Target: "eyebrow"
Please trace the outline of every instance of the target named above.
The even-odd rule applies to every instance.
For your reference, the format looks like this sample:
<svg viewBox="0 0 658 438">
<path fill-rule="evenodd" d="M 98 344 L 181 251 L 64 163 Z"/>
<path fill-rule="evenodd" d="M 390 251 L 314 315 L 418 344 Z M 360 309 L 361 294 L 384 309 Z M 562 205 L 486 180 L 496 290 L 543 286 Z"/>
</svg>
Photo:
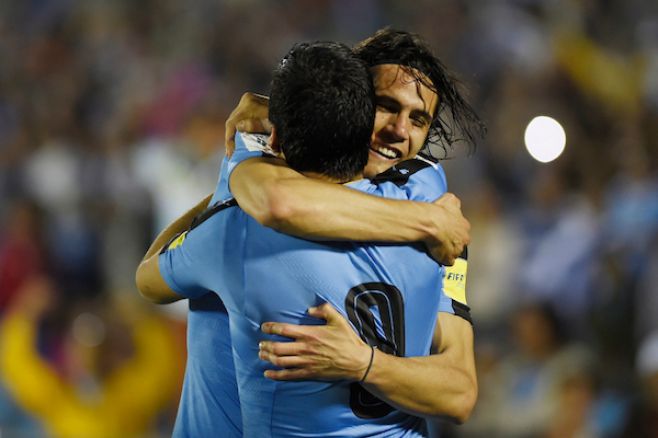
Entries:
<svg viewBox="0 0 658 438">
<path fill-rule="evenodd" d="M 389 96 L 383 95 L 376 95 L 376 103 L 394 107 L 397 111 L 402 105 L 395 99 Z M 410 116 L 417 116 L 423 118 L 429 124 L 432 120 L 432 115 L 426 111 L 418 109 L 415 109 L 410 112 Z"/>
</svg>

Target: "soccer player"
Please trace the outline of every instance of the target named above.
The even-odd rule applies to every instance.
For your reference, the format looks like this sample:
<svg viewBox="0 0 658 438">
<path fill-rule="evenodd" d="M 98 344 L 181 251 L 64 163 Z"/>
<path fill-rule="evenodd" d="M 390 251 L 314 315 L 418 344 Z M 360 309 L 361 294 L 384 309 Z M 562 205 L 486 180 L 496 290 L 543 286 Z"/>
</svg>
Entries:
<svg viewBox="0 0 658 438">
<path fill-rule="evenodd" d="M 475 114 L 456 91 L 455 82 L 423 41 L 416 35 L 385 28 L 356 46 L 355 50 L 370 66 L 374 77 L 377 107 L 373 140 L 365 176 L 372 178 L 397 163 L 420 153 L 429 156 L 428 143 L 439 142 L 450 146 L 451 133 L 471 140 L 482 130 Z M 341 187 L 310 180 L 289 169 L 264 162 L 247 161 L 236 169 L 231 180 L 233 192 L 243 209 L 267 225 L 294 235 L 311 238 L 350 238 L 356 240 L 400 240 L 406 226 L 418 224 L 418 218 L 408 215 L 404 206 L 354 193 Z M 411 413 L 427 416 L 447 416 L 462 422 L 468 417 L 478 395 L 473 354 L 473 333 L 462 282 L 457 288 L 445 287 L 451 296 L 443 296 L 431 356 L 419 358 L 399 358 L 376 352 L 367 387 L 381 398 Z M 276 379 L 349 378 L 349 364 L 363 355 L 364 343 L 354 336 L 344 318 L 328 305 L 313 311 L 312 316 L 328 319 L 327 326 L 295 327 L 289 324 L 264 324 L 264 330 L 295 338 L 292 344 L 262 343 L 262 358 L 284 367 L 294 362 L 293 369 L 269 372 L 269 376 Z M 267 98 L 247 93 L 227 122 L 227 144 L 231 146 L 231 138 L 237 124 L 242 130 L 260 131 L 267 128 Z M 438 252 L 448 246 L 430 246 L 436 258 L 450 264 L 459 253 L 445 256 Z M 452 131 L 441 118 L 447 111 L 455 121 L 456 129 Z M 399 223 L 387 221 L 387 217 L 398 214 Z M 450 221 L 439 215 L 446 225 L 455 226 L 455 220 Z M 457 240 L 456 249 L 467 242 Z M 456 268 L 462 269 L 465 262 L 459 261 Z M 461 279 L 464 272 L 452 276 Z"/>
<path fill-rule="evenodd" d="M 158 255 L 160 237 L 154 242 L 138 271 L 138 285 L 143 294 L 161 301 L 176 299 L 179 293 L 192 299 L 213 290 L 218 292 L 229 310 L 232 340 L 246 436 L 329 436 L 333 434 L 344 436 L 391 434 L 395 436 L 423 436 L 425 422 L 371 398 L 360 385 L 347 381 L 282 383 L 263 378 L 265 363 L 258 359 L 258 340 L 271 339 L 260 332 L 260 323 L 269 318 L 297 323 L 314 321 L 306 315 L 306 308 L 328 301 L 348 317 L 369 345 L 366 357 L 353 364 L 351 380 L 366 380 L 376 347 L 390 354 L 420 356 L 429 352 L 438 307 L 441 272 L 421 247 L 387 245 L 377 246 L 346 243 L 320 244 L 278 233 L 260 225 L 229 200 L 212 208 L 187 231 L 165 246 L 165 251 Z M 295 48 L 284 60 L 273 81 L 270 115 L 274 124 L 272 147 L 281 149 L 290 166 L 310 177 L 335 182 L 344 182 L 356 179 L 367 160 L 374 109 L 371 82 L 363 64 L 360 72 L 344 46 L 302 46 Z M 445 179 L 439 168 L 420 161 L 411 161 L 380 177 L 379 186 L 362 179 L 351 184 L 352 188 L 382 195 L 432 201 L 445 191 Z M 231 160 L 236 164 L 250 155 L 239 147 Z M 230 162 L 225 170 L 231 172 L 235 168 Z M 416 187 L 424 187 L 423 193 L 416 193 Z"/>
</svg>

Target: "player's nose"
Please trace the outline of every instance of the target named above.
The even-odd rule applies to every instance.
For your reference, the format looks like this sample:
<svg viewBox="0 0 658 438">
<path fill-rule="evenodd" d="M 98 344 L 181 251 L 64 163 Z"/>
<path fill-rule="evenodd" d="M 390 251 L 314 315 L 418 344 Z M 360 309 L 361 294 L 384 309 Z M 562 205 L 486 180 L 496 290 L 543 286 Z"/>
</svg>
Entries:
<svg viewBox="0 0 658 438">
<path fill-rule="evenodd" d="M 397 114 L 392 117 L 388 126 L 390 134 L 394 137 L 396 141 L 404 141 L 409 138 L 408 121 L 402 114 Z"/>
</svg>

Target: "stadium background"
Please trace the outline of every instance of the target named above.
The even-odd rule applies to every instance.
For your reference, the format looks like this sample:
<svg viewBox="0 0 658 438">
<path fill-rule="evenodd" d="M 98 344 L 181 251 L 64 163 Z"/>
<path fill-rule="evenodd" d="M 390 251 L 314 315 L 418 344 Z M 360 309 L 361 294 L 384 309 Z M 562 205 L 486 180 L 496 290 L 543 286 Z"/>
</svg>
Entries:
<svg viewBox="0 0 658 438">
<path fill-rule="evenodd" d="M 352 44 L 387 24 L 422 34 L 466 84 L 472 102 L 490 129 L 474 155 L 444 162 L 452 191 L 462 198 L 464 212 L 473 224 L 468 293 L 475 321 L 480 399 L 467 425 L 444 429 L 445 436 L 658 436 L 658 4 L 651 0 L 520 0 L 462 1 L 288 0 L 273 2 L 253 0 L 138 1 L 12 0 L 0 2 L 0 385 L 0 433 L 4 436 L 39 436 L 45 430 L 76 430 L 80 436 L 166 436 L 171 431 L 184 364 L 184 305 L 158 309 L 138 298 L 133 281 L 135 267 L 154 233 L 213 188 L 223 148 L 223 122 L 244 90 L 266 93 L 271 69 L 294 41 L 331 38 Z M 535 162 L 524 149 L 523 132 L 530 119 L 545 114 L 560 120 L 567 134 L 566 152 L 551 164 Z"/>
</svg>

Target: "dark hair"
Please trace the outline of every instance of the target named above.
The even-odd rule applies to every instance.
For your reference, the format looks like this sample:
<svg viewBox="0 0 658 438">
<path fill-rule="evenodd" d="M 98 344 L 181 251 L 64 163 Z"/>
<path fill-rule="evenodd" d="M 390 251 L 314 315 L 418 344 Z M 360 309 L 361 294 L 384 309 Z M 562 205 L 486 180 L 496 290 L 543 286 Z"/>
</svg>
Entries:
<svg viewBox="0 0 658 438">
<path fill-rule="evenodd" d="M 448 157 L 456 142 L 466 142 L 469 153 L 474 151 L 476 139 L 483 136 L 486 131 L 485 127 L 473 109 L 462 96 L 458 88 L 459 82 L 433 53 L 427 44 L 419 35 L 389 28 L 385 28 L 378 31 L 372 36 L 357 44 L 352 50 L 371 67 L 384 64 L 398 64 L 404 68 L 420 83 L 427 87 L 438 95 L 439 101 L 421 155 L 434 160 Z M 442 150 L 444 156 L 439 156 Z"/>
<path fill-rule="evenodd" d="M 313 171 L 341 180 L 349 180 L 362 171 L 367 162 L 375 112 L 374 89 L 368 67 L 362 60 L 356 57 L 348 46 L 331 42 L 297 43 L 283 59 L 275 71 L 271 86 L 269 116 L 275 128 L 288 165 L 298 171 Z"/>
</svg>

